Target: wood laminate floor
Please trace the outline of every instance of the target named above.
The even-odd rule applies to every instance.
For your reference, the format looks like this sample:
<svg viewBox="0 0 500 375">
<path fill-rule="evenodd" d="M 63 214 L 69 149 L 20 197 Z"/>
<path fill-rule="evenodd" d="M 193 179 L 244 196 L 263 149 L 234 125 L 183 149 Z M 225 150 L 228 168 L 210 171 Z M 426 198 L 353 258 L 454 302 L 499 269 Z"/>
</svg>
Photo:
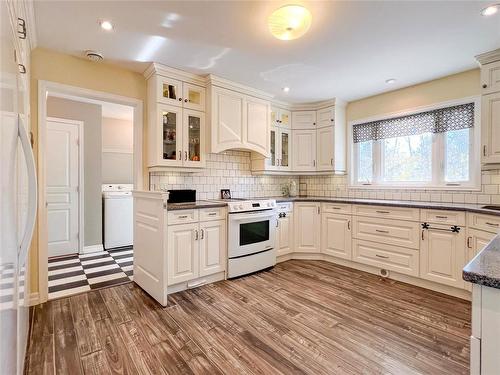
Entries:
<svg viewBox="0 0 500 375">
<path fill-rule="evenodd" d="M 271 270 L 231 281 L 225 281 L 172 295 L 164 309 L 133 283 L 125 284 L 48 302 L 35 308 L 26 366 L 27 374 L 246 374 L 290 374 L 294 373 L 329 374 L 467 374 L 469 370 L 470 303 L 448 296 L 321 261 L 287 261 Z"/>
</svg>

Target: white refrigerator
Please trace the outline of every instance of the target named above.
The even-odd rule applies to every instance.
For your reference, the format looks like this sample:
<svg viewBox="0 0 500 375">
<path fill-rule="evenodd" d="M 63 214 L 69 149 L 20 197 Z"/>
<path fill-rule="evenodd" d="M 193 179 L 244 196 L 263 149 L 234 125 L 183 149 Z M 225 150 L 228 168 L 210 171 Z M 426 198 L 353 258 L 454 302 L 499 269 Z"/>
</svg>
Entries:
<svg viewBox="0 0 500 375">
<path fill-rule="evenodd" d="M 5 2 L 0 1 L 0 148 L 0 374 L 22 374 L 28 337 L 29 318 L 28 301 L 29 297 L 28 256 L 35 221 L 37 200 L 35 167 L 31 145 L 25 124 L 29 124 L 28 87 L 29 83 L 25 66 L 20 66 L 20 59 L 14 55 L 18 36 L 14 31 L 16 26 L 11 23 L 11 14 Z"/>
</svg>

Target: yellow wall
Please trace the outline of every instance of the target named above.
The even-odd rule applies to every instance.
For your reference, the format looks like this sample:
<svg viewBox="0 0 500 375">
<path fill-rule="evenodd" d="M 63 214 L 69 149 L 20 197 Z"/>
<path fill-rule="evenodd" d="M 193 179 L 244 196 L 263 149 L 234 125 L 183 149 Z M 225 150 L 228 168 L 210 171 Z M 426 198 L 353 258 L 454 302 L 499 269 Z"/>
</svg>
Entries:
<svg viewBox="0 0 500 375">
<path fill-rule="evenodd" d="M 45 49 L 37 48 L 31 52 L 31 78 L 30 85 L 31 127 L 35 141 L 34 152 L 36 160 L 37 154 L 38 103 L 38 80 L 50 81 L 83 88 L 139 99 L 143 101 L 144 122 L 143 120 L 144 133 L 147 129 L 146 114 L 146 81 L 142 74 L 104 63 L 98 63 Z M 30 288 L 32 293 L 38 291 L 38 236 L 36 227 L 32 243 L 30 258 Z M 147 136 L 143 136 L 143 159 L 145 163 Z"/>
<path fill-rule="evenodd" d="M 459 99 L 470 96 L 480 95 L 480 69 L 474 69 L 412 86 L 350 102 L 347 106 L 347 121 L 359 120 L 377 115 L 387 114 L 417 107 L 429 105 L 455 99 Z"/>
</svg>

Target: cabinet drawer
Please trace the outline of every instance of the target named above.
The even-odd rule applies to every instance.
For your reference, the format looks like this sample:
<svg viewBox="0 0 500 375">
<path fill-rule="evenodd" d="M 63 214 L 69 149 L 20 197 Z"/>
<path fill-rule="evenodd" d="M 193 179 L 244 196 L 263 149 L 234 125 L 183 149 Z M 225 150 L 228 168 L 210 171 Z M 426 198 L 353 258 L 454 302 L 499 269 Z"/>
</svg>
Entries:
<svg viewBox="0 0 500 375">
<path fill-rule="evenodd" d="M 419 258 L 418 251 L 389 245 L 383 245 L 367 241 L 358 240 L 354 239 L 353 242 L 353 260 L 357 262 L 394 271 L 400 273 L 415 276 L 419 276 Z"/>
<path fill-rule="evenodd" d="M 323 203 L 322 206 L 322 212 L 329 213 L 347 214 L 351 214 L 352 210 L 352 205 L 350 204 L 334 203 Z"/>
<path fill-rule="evenodd" d="M 420 219 L 420 210 L 415 208 L 389 206 L 353 205 L 353 214 L 360 216 L 368 216 L 382 218 L 402 220 L 419 221 Z"/>
<path fill-rule="evenodd" d="M 461 211 L 439 210 L 433 209 L 421 209 L 421 221 L 425 222 L 443 224 L 448 224 L 453 225 L 464 226 L 466 222 L 465 212 Z"/>
<path fill-rule="evenodd" d="M 481 230 L 487 231 L 493 233 L 498 233 L 500 230 L 500 216 L 496 216 L 474 213 L 468 213 L 468 224 L 467 222 L 468 227 Z"/>
<path fill-rule="evenodd" d="M 221 220 L 225 220 L 226 218 L 226 208 L 224 207 L 218 207 L 216 208 L 212 208 L 200 209 L 199 212 L 199 220 L 202 221 Z"/>
<path fill-rule="evenodd" d="M 288 212 L 292 212 L 293 210 L 293 203 L 291 202 L 280 202 L 282 203 L 277 203 L 277 210 L 279 213 Z"/>
<path fill-rule="evenodd" d="M 199 220 L 199 214 L 198 209 L 190 209 L 188 210 L 180 210 L 172 211 L 168 212 L 168 225 L 179 224 L 191 223 L 196 222 Z"/>
<path fill-rule="evenodd" d="M 419 236 L 420 232 L 419 227 L 419 223 L 408 222 L 395 220 L 359 217 L 353 217 L 353 237 L 357 239 L 373 241 L 380 243 L 417 249 L 419 248 Z"/>
</svg>

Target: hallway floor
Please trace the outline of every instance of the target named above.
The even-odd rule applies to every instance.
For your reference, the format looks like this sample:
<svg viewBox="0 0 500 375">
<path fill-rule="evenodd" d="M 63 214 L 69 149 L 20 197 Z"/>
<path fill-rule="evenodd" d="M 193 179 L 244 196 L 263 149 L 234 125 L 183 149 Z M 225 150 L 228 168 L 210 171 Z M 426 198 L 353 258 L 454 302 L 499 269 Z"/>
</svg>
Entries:
<svg viewBox="0 0 500 375">
<path fill-rule="evenodd" d="M 49 300 L 64 297 L 91 290 L 109 286 L 121 284 L 133 280 L 133 249 L 131 248 L 121 248 L 98 252 L 79 255 L 77 254 L 66 257 L 61 257 L 54 259 L 49 259 L 48 277 L 49 293 Z"/>
</svg>

